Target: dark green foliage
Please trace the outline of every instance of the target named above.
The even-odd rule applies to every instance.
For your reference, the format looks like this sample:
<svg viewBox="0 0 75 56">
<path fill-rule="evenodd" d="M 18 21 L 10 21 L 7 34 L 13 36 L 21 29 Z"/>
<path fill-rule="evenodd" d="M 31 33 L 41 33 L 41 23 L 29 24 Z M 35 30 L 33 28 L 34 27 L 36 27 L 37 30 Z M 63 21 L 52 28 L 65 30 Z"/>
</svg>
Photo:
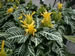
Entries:
<svg viewBox="0 0 75 56">
<path fill-rule="evenodd" d="M 2 9 L 0 9 L 0 33 L 1 31 L 0 36 L 0 40 L 5 40 L 5 47 L 6 51 L 9 56 L 66 56 L 62 53 L 64 53 L 63 48 L 64 47 L 63 40 L 64 35 L 71 35 L 75 33 L 75 24 L 74 26 L 75 20 L 75 10 L 69 9 L 62 9 L 61 14 L 62 12 L 62 16 L 61 20 L 56 22 L 56 20 L 55 19 L 52 19 L 52 24 L 54 24 L 54 28 L 43 27 L 41 26 L 41 22 L 42 16 L 40 16 L 42 12 L 43 13 L 45 10 L 45 9 L 49 11 L 50 12 L 57 11 L 58 13 L 58 10 L 56 9 L 52 9 L 49 7 L 45 6 L 42 4 L 44 7 L 41 7 L 38 11 L 37 6 L 33 5 L 31 0 L 30 1 L 25 7 L 25 4 L 20 4 L 24 2 L 22 2 L 19 4 L 16 3 L 17 7 L 18 5 L 18 9 L 14 9 L 14 12 L 10 14 L 6 14 L 6 10 L 11 7 L 13 7 L 13 4 L 16 4 L 14 3 L 6 3 L 5 7 L 4 5 Z M 21 14 L 24 12 L 26 14 L 34 12 L 32 11 L 37 11 L 35 15 L 32 17 L 34 18 L 37 31 L 34 36 L 32 35 L 26 34 L 26 33 L 22 27 L 21 28 L 21 23 L 18 18 L 20 15 Z M 59 17 L 57 17 L 57 20 L 59 20 Z M 50 16 L 53 18 L 52 15 Z M 23 19 L 25 18 L 24 16 Z"/>
</svg>

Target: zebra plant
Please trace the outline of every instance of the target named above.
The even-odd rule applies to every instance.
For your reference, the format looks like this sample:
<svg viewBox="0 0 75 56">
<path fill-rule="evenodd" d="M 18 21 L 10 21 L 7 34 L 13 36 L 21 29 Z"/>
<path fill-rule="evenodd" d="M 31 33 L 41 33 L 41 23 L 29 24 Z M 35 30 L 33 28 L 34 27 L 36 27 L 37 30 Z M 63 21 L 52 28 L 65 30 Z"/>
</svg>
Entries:
<svg viewBox="0 0 75 56">
<path fill-rule="evenodd" d="M 52 23 L 51 16 L 52 12 L 50 12 L 46 11 L 40 14 L 41 16 L 39 19 L 38 16 L 35 14 L 38 13 L 34 11 L 34 12 L 25 11 L 25 9 L 21 7 L 21 8 L 17 10 L 12 14 L 14 18 L 15 22 L 16 23 L 11 22 L 11 21 L 6 23 L 1 27 L 4 28 L 7 26 L 7 27 L 4 32 L 6 35 L 7 33 L 7 36 L 5 35 L 2 36 L 5 37 L 7 41 L 13 44 L 14 44 L 15 48 L 12 48 L 13 52 L 12 56 L 64 56 L 63 51 L 63 41 L 62 36 L 59 31 L 55 28 L 55 24 Z"/>
<path fill-rule="evenodd" d="M 69 21 L 70 25 L 72 25 L 71 22 L 72 24 L 71 20 L 70 20 L 67 22 L 67 18 L 69 14 L 68 15 L 67 11 L 65 12 L 66 9 L 63 10 L 62 7 L 63 5 L 60 3 L 58 3 L 58 9 L 53 10 L 52 8 L 50 11 L 47 11 L 46 9 L 42 12 L 44 13 L 41 13 L 37 15 L 37 14 L 36 10 L 32 11 L 34 10 L 31 11 L 30 9 L 28 10 L 26 10 L 24 5 L 19 5 L 17 10 L 17 7 L 16 10 L 12 8 L 10 8 L 7 10 L 7 14 L 10 15 L 12 15 L 12 17 L 10 16 L 6 18 L 9 18 L 7 19 L 12 18 L 11 20 L 7 21 L 6 23 L 2 25 L 1 29 L 3 30 L 3 33 L 0 33 L 0 38 L 5 38 L 3 39 L 7 41 L 5 42 L 9 42 L 11 45 L 6 44 L 6 46 L 10 47 L 8 46 L 10 46 L 12 50 L 13 51 L 11 56 L 64 56 L 63 51 L 63 45 L 64 47 L 63 42 L 63 34 L 65 34 L 65 29 L 67 28 L 63 26 L 67 24 L 68 24 Z M 74 16 L 72 17 L 71 17 L 74 21 Z M 74 28 L 71 29 L 74 30 Z M 41 17 L 38 17 L 39 16 Z"/>
</svg>

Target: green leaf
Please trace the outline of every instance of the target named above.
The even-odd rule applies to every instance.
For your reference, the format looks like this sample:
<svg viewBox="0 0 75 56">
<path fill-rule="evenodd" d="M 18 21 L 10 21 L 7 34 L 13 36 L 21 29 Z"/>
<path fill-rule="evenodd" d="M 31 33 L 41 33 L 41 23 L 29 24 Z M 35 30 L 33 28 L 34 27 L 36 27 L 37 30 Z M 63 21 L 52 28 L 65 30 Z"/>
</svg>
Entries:
<svg viewBox="0 0 75 56">
<path fill-rule="evenodd" d="M 37 46 L 41 43 L 43 39 L 39 37 L 31 37 L 31 41 L 35 43 L 35 46 Z"/>
<path fill-rule="evenodd" d="M 63 41 L 60 33 L 58 32 L 48 33 L 50 32 L 41 31 L 43 32 L 40 32 L 41 35 L 45 37 L 46 37 L 47 40 L 51 40 L 55 41 L 62 47 L 63 46 L 62 43 Z"/>
<path fill-rule="evenodd" d="M 14 35 L 16 36 L 9 37 L 6 39 L 11 41 L 14 42 L 18 42 L 20 44 L 21 43 L 25 43 L 28 38 L 29 38 L 27 34 L 27 36 L 21 35 Z"/>
<path fill-rule="evenodd" d="M 19 38 L 21 39 L 17 42 L 20 43 L 25 43 L 26 41 L 29 37 L 27 34 L 26 36 Z"/>
<path fill-rule="evenodd" d="M 56 42 L 54 42 L 52 48 L 53 53 L 54 52 L 59 56 L 64 56 L 62 49 L 58 46 Z"/>
<path fill-rule="evenodd" d="M 1 32 L 0 33 L 0 37 L 8 37 L 9 35 L 9 34 Z"/>
<path fill-rule="evenodd" d="M 68 24 L 69 24 L 69 20 L 68 16 L 64 16 L 65 21 L 64 19 L 64 21 Z"/>
<path fill-rule="evenodd" d="M 16 36 L 12 36 L 7 38 L 8 40 L 18 41 L 19 39 L 24 37 L 24 35 L 14 35 Z M 15 39 L 16 39 L 17 40 L 15 40 Z"/>
<path fill-rule="evenodd" d="M 24 30 L 23 30 L 20 28 L 15 26 L 15 27 L 8 28 L 5 32 L 6 33 L 11 34 L 11 36 L 14 35 L 14 36 L 17 35 L 24 35 Z"/>
<path fill-rule="evenodd" d="M 32 45 L 28 45 L 28 48 L 29 52 L 33 55 L 31 56 L 35 56 L 34 47 L 33 49 Z"/>
<path fill-rule="evenodd" d="M 25 56 L 26 54 L 25 55 L 26 51 L 25 53 L 26 49 L 24 48 L 26 48 L 25 44 L 22 44 L 20 47 L 15 50 L 15 52 L 14 56 L 18 56 L 16 55 L 21 56 Z"/>
<path fill-rule="evenodd" d="M 37 23 L 36 28 L 39 28 L 40 24 L 40 19 L 38 18 L 36 18 L 36 25 Z"/>
</svg>

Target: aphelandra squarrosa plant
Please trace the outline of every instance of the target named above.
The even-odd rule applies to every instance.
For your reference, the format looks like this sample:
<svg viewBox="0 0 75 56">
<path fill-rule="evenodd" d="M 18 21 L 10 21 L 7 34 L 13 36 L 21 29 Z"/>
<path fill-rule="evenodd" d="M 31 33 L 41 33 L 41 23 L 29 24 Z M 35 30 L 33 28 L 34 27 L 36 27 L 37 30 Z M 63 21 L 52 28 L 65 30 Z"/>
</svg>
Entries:
<svg viewBox="0 0 75 56">
<path fill-rule="evenodd" d="M 26 11 L 22 8 L 21 10 L 17 9 L 19 10 L 14 11 L 12 15 L 13 15 L 16 22 L 15 23 L 17 24 L 13 24 L 12 22 L 6 23 L 7 25 L 11 26 L 12 24 L 12 27 L 7 28 L 5 31 L 5 33 L 9 36 L 3 36 L 5 37 L 8 42 L 9 40 L 9 42 L 14 44 L 15 48 L 13 48 L 13 52 L 12 56 L 64 56 L 63 52 L 62 48 L 63 50 L 63 43 L 62 36 L 57 30 L 55 27 L 55 26 L 52 22 L 52 18 L 51 16 L 52 12 L 48 12 L 47 10 L 39 15 L 41 15 L 41 18 L 38 18 L 35 11 L 33 12 Z M 11 25 L 9 24 L 11 23 L 12 23 Z M 37 17 L 34 17 L 35 16 Z"/>
<path fill-rule="evenodd" d="M 13 49 L 13 45 L 11 45 L 12 46 L 13 54 L 9 56 L 64 56 L 63 51 L 63 41 L 62 37 L 64 34 L 68 34 L 67 29 L 66 31 L 67 27 L 64 26 L 68 25 L 72 28 L 70 29 L 72 32 L 73 33 L 69 32 L 69 34 L 75 33 L 74 32 L 74 19 L 75 21 L 74 16 L 75 15 L 72 10 L 73 9 L 69 10 L 64 8 L 63 7 L 62 3 L 58 3 L 58 5 L 57 9 L 53 9 L 49 10 L 52 12 L 46 11 L 48 10 L 43 11 L 43 13 L 38 14 L 35 9 L 35 12 L 32 5 L 32 7 L 26 7 L 26 8 L 26 10 L 24 5 L 21 5 L 17 7 L 14 5 L 15 6 L 11 6 L 5 9 L 3 14 L 1 14 L 2 16 L 0 18 L 2 18 L 1 22 L 0 21 L 0 25 L 2 21 L 3 20 L 7 21 L 3 24 L 2 23 L 1 27 L 4 33 L 0 33 L 0 36 L 1 38 L 4 37 L 6 41 L 7 41 L 12 44 L 14 44 L 15 47 Z M 4 18 L 11 19 L 9 20 L 8 21 Z M 3 16 L 8 16 L 8 17 L 3 18 L 5 17 Z M 11 46 L 10 45 L 6 44 L 7 46 Z M 27 8 L 29 8 L 29 10 L 27 10 Z M 14 17 L 9 16 L 12 15 Z M 9 2 L 8 4 L 10 4 Z M 14 9 L 15 8 L 17 9 Z M 41 17 L 38 17 L 39 16 Z M 73 17 L 70 17 L 71 16 Z"/>
<path fill-rule="evenodd" d="M 49 12 L 46 10 L 44 10 L 46 11 L 40 14 L 38 14 L 42 16 L 39 18 L 37 17 L 38 15 L 35 15 L 38 13 L 34 11 L 34 12 L 29 11 L 25 11 L 24 7 L 21 6 L 19 9 L 15 10 L 12 9 L 14 8 L 10 8 L 5 12 L 9 12 L 6 14 L 12 14 L 13 17 L 15 21 L 15 23 L 14 23 L 10 21 L 5 23 L 2 27 L 3 28 L 8 28 L 4 31 L 5 35 L 2 36 L 6 38 L 6 42 L 7 41 L 13 44 L 14 44 L 15 48 L 13 48 L 12 44 L 11 47 L 12 45 L 13 54 L 10 56 L 64 56 L 63 52 L 62 48 L 63 50 L 63 43 L 62 36 L 59 32 L 55 27 L 55 24 L 52 23 L 52 16 L 50 16 L 54 13 L 53 12 Z M 60 8 L 62 8 L 61 5 Z M 59 11 L 61 11 L 60 9 Z M 7 37 L 6 35 L 7 33 Z"/>
</svg>

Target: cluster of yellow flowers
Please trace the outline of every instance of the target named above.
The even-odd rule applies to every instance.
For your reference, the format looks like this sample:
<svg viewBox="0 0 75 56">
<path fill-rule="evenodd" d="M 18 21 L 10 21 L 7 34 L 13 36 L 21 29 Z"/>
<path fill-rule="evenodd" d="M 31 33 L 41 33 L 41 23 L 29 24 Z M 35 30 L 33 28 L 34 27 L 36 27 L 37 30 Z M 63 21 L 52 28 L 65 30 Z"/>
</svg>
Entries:
<svg viewBox="0 0 75 56">
<path fill-rule="evenodd" d="M 37 30 L 35 28 L 35 21 L 34 21 L 32 16 L 36 13 L 34 11 L 32 14 L 28 13 L 30 14 L 26 14 L 22 13 L 18 18 L 22 24 L 21 26 L 25 29 L 25 32 L 30 34 L 34 35 L 34 34 Z M 46 11 L 40 14 L 44 17 L 43 18 L 41 21 L 41 25 L 45 27 L 48 27 L 53 28 L 54 25 L 52 24 L 51 19 L 51 14 L 54 15 L 55 19 L 55 20 L 59 20 L 63 17 L 62 16 L 61 12 L 60 12 L 63 6 L 63 4 L 62 3 L 58 3 L 58 11 L 59 9 L 58 13 L 54 12 L 48 12 Z M 12 13 L 14 10 L 14 8 L 9 8 L 7 11 L 7 13 Z M 23 18 L 23 17 L 25 17 L 24 21 Z M 14 7 L 15 7 L 15 6 L 14 5 Z"/>
<path fill-rule="evenodd" d="M 23 12 L 23 14 L 25 17 L 24 21 L 22 20 L 23 16 L 22 15 L 19 17 L 18 18 L 22 24 L 21 26 L 25 29 L 25 32 L 30 34 L 34 35 L 35 31 L 36 33 L 35 24 L 34 26 L 35 21 L 34 21 L 32 16 L 36 13 L 34 12 L 31 14 L 24 14 Z"/>
<path fill-rule="evenodd" d="M 35 28 L 35 24 L 34 26 L 35 22 L 36 21 L 34 21 L 32 16 L 36 13 L 34 12 L 31 14 L 26 14 L 22 13 L 18 18 L 22 24 L 21 26 L 25 29 L 25 32 L 30 34 L 34 35 L 34 34 L 37 30 Z M 53 14 L 46 11 L 42 14 L 40 14 L 44 17 L 43 20 L 42 19 L 41 23 L 44 27 L 48 27 L 53 28 L 53 24 L 51 22 L 51 16 L 49 15 Z M 23 17 L 23 14 L 25 17 L 24 21 L 23 19 L 22 21 Z"/>
<path fill-rule="evenodd" d="M 0 54 L 0 56 L 7 56 L 6 52 L 4 50 L 4 41 L 3 39 L 2 44 Z"/>
</svg>

